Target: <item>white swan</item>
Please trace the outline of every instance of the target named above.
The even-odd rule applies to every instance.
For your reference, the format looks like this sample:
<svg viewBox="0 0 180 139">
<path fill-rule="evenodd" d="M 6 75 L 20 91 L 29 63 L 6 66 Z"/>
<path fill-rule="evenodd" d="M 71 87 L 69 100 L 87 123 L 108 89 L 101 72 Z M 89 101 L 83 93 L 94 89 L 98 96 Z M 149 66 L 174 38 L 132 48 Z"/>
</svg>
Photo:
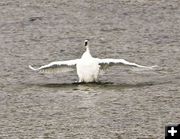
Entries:
<svg viewBox="0 0 180 139">
<path fill-rule="evenodd" d="M 151 69 L 153 67 L 148 67 L 129 62 L 123 59 L 101 59 L 92 57 L 90 53 L 89 46 L 89 41 L 87 40 L 85 40 L 84 44 L 86 48 L 86 50 L 83 54 L 80 59 L 71 60 L 65 61 L 59 61 L 51 62 L 50 64 L 42 66 L 36 69 L 30 65 L 29 64 L 29 68 L 35 71 L 42 72 L 54 73 L 61 72 L 65 72 L 75 70 L 77 71 L 77 74 L 79 78 L 79 82 L 97 82 L 99 72 L 104 69 L 110 66 L 115 65 L 126 65 L 135 67 Z"/>
</svg>

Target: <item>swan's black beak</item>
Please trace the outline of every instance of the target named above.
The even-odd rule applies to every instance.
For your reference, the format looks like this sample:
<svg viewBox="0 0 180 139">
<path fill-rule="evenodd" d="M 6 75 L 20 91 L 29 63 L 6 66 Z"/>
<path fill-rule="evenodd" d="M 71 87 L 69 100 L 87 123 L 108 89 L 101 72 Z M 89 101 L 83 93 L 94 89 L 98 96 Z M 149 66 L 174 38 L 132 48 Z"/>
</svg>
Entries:
<svg viewBox="0 0 180 139">
<path fill-rule="evenodd" d="M 84 42 L 84 45 L 87 46 L 89 41 L 87 38 Z"/>
</svg>

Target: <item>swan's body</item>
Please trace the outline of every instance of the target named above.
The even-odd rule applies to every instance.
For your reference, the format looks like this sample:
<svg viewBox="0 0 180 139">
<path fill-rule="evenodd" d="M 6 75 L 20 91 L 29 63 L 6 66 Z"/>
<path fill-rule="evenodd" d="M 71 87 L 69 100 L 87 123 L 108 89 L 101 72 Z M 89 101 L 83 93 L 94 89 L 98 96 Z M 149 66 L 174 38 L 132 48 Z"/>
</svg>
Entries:
<svg viewBox="0 0 180 139">
<path fill-rule="evenodd" d="M 78 77 L 79 77 L 79 82 L 97 82 L 99 73 L 100 71 L 101 70 L 110 66 L 115 65 L 125 65 L 137 67 L 144 68 L 150 68 L 152 67 L 148 67 L 129 62 L 123 59 L 101 59 L 92 57 L 90 53 L 88 42 L 88 40 L 85 40 L 86 51 L 84 53 L 80 59 L 71 60 L 65 61 L 59 61 L 53 62 L 47 65 L 41 66 L 41 67 L 36 69 L 29 65 L 29 68 L 35 71 L 44 72 L 64 72 L 71 71 L 75 69 L 76 69 Z"/>
<path fill-rule="evenodd" d="M 98 76 L 99 72 L 100 66 L 97 60 L 98 59 L 93 58 L 90 54 L 88 49 L 82 56 L 80 60 L 79 61 L 76 66 L 77 70 L 77 73 L 79 78 L 79 82 L 93 82 L 97 81 Z"/>
</svg>

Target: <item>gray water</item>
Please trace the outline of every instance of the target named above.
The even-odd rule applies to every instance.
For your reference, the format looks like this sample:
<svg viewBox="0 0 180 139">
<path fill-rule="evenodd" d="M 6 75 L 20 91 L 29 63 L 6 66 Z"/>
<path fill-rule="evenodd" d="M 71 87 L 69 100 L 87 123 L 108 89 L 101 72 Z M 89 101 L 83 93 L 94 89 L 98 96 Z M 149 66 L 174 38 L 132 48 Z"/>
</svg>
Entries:
<svg viewBox="0 0 180 139">
<path fill-rule="evenodd" d="M 95 1 L 83 0 L 0 0 L 0 7 L 0 101 L 0 138 L 5 139 L 135 139 L 139 138 L 154 139 L 163 139 L 166 125 L 180 123 L 180 17 L 180 4 L 179 0 L 102 0 Z M 51 75 L 46 75 L 35 73 L 27 67 L 31 64 L 38 66 L 43 65 L 56 60 L 65 60 L 79 58 L 84 51 L 83 43 L 86 38 L 90 39 L 90 46 L 91 52 L 94 57 L 107 58 L 123 58 L 129 61 L 148 66 L 156 65 L 160 66 L 155 70 L 149 71 L 138 71 L 128 67 L 112 67 L 102 76 L 100 76 L 100 82 L 91 84 L 81 84 L 73 83 L 78 80 L 76 73 L 67 73 Z"/>
</svg>

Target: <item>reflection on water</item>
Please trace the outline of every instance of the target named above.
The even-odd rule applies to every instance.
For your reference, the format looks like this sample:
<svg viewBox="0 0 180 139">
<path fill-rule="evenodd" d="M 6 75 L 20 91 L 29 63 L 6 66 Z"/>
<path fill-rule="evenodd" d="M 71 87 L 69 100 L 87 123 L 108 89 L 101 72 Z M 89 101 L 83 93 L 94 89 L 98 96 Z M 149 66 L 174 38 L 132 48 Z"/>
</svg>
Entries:
<svg viewBox="0 0 180 139">
<path fill-rule="evenodd" d="M 103 89 L 114 88 L 118 89 L 123 88 L 136 88 L 140 87 L 149 86 L 155 85 L 169 83 L 167 82 L 157 82 L 153 81 L 155 82 L 147 82 L 133 83 L 135 84 L 129 83 L 130 84 L 126 83 L 119 84 L 111 82 L 104 82 L 88 83 L 48 83 L 42 84 L 44 83 L 38 84 L 39 83 L 35 84 L 25 84 L 28 86 L 35 86 L 51 88 L 78 88 L 76 87 L 81 88 L 100 88 L 98 89 L 102 88 Z"/>
<path fill-rule="evenodd" d="M 43 91 L 44 90 L 59 91 L 66 92 L 68 90 L 72 90 L 72 92 L 93 93 L 108 91 L 112 91 L 113 90 L 117 92 L 120 91 L 132 88 L 136 89 L 145 87 L 149 87 L 153 86 L 167 84 L 172 82 L 170 81 L 163 81 L 159 82 L 155 81 L 150 81 L 148 82 L 127 83 L 121 83 L 105 82 L 87 83 L 69 83 L 71 82 L 65 83 L 34 83 L 25 83 L 17 84 L 11 87 L 14 88 L 14 91 L 19 91 L 26 88 L 34 88 L 39 89 Z M 20 87 L 17 87 L 18 86 Z"/>
</svg>

